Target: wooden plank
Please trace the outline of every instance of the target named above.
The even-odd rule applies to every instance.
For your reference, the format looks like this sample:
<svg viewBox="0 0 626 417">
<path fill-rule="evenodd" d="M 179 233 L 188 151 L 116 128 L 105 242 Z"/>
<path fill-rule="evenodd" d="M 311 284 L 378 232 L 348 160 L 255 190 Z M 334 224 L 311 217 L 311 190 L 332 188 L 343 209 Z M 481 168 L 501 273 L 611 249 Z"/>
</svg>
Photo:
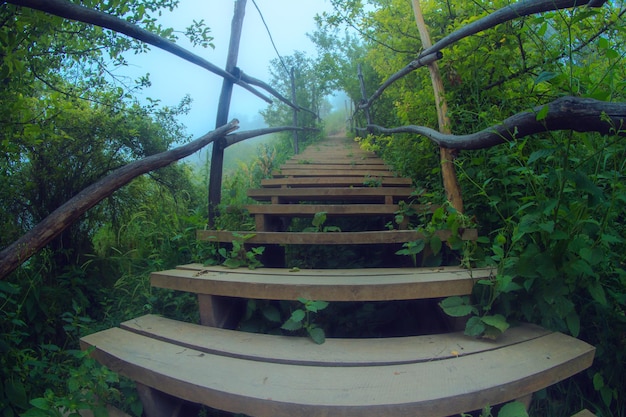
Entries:
<svg viewBox="0 0 626 417">
<path fill-rule="evenodd" d="M 231 242 L 236 239 L 235 233 L 240 235 L 251 233 L 255 235 L 245 241 L 250 244 L 268 244 L 297 245 L 314 244 L 337 245 L 360 244 L 382 244 L 403 243 L 425 238 L 423 233 L 413 230 L 397 230 L 354 232 L 335 232 L 319 233 L 297 232 L 239 232 L 204 230 L 197 230 L 197 238 L 204 241 L 225 242 Z M 461 240 L 477 240 L 477 229 L 464 229 Z M 436 231 L 437 236 L 444 242 L 451 236 L 451 231 Z"/>
<path fill-rule="evenodd" d="M 432 335 L 387 338 L 355 339 L 327 338 L 325 343 L 319 346 L 312 346 L 310 339 L 300 337 L 257 334 L 224 329 L 177 321 L 154 315 L 147 315 L 121 323 L 121 328 L 132 332 L 206 353 L 265 362 L 328 367 L 376 366 L 415 363 L 453 358 L 488 351 L 523 342 L 551 333 L 539 326 L 525 325 L 511 328 L 496 341 L 467 337 L 460 332 Z"/>
<path fill-rule="evenodd" d="M 306 188 L 270 188 L 250 189 L 246 192 L 248 196 L 258 201 L 271 201 L 272 197 L 276 197 L 281 201 L 322 200 L 330 200 L 373 199 L 377 201 L 384 202 L 386 195 L 396 199 L 407 199 L 416 189 L 407 187 L 335 187 L 331 188 L 325 187 L 308 187 Z"/>
<path fill-rule="evenodd" d="M 585 408 L 571 417 L 595 417 L 597 416 Z"/>
<path fill-rule="evenodd" d="M 151 273 L 151 286 L 195 293 L 256 299 L 295 300 L 301 298 L 330 301 L 380 301 L 422 299 L 471 294 L 474 282 L 479 279 L 489 279 L 492 269 L 475 269 L 471 271 L 455 267 L 429 268 L 359 269 L 337 270 L 300 270 L 291 273 L 289 269 L 273 268 L 261 268 L 253 270 L 239 269 L 234 270 L 219 266 L 215 267 L 205 267 L 195 264 L 176 269 Z"/>
<path fill-rule="evenodd" d="M 271 174 L 274 176 L 311 176 L 315 177 L 332 176 L 360 176 L 383 177 L 394 177 L 397 175 L 389 171 L 384 171 L 353 168 L 351 169 L 341 169 L 325 171 L 322 171 L 303 165 L 303 168 L 295 168 L 283 169 L 279 171 L 275 171 Z"/>
<path fill-rule="evenodd" d="M 249 205 L 245 208 L 252 214 L 258 214 L 282 216 L 312 216 L 320 212 L 325 212 L 329 215 L 384 215 L 393 214 L 399 210 L 399 205 L 381 204 L 346 204 L 342 205 L 320 204 L 259 204 L 255 205 Z M 415 208 L 418 210 L 423 207 Z"/>
<path fill-rule="evenodd" d="M 553 333 L 524 342 L 485 352 L 439 360 L 414 363 L 377 366 L 330 367 L 297 365 L 248 360 L 212 354 L 161 341 L 120 329 L 115 328 L 81 338 L 83 349 L 94 346 L 93 356 L 109 368 L 138 382 L 179 398 L 231 412 L 264 417 L 300 416 L 313 417 L 339 416 L 344 417 L 380 417 L 447 416 L 509 401 L 529 394 L 586 369 L 593 362 L 594 348 L 583 342 L 559 333 Z M 311 343 L 311 351 L 318 346 Z"/>
<path fill-rule="evenodd" d="M 294 163 L 302 163 L 301 161 L 312 164 L 333 163 L 345 163 L 359 165 L 365 165 L 375 163 L 384 164 L 383 160 L 375 155 L 361 154 L 350 154 L 332 153 L 328 153 L 323 155 L 312 155 L 303 154 L 297 155 L 289 159 L 287 162 Z"/>
<path fill-rule="evenodd" d="M 341 170 L 357 168 L 360 170 L 385 171 L 390 171 L 390 167 L 382 163 L 378 164 L 362 164 L 358 165 L 349 163 L 332 163 L 325 161 L 324 162 L 314 163 L 290 163 L 288 162 L 280 166 L 280 170 L 301 169 L 313 169 L 326 171 L 327 170 Z"/>
<path fill-rule="evenodd" d="M 390 186 L 403 186 L 410 187 L 412 184 L 412 180 L 407 178 L 384 177 L 372 177 L 348 175 L 341 177 L 315 177 L 293 178 L 281 178 L 263 179 L 260 184 L 264 187 L 279 187 L 283 186 L 296 187 L 323 186 L 330 187 L 347 187 L 351 186 L 358 187 L 368 187 L 368 184 L 373 181 L 378 181 L 381 187 Z M 373 188 L 380 188 L 378 187 L 370 187 Z"/>
</svg>

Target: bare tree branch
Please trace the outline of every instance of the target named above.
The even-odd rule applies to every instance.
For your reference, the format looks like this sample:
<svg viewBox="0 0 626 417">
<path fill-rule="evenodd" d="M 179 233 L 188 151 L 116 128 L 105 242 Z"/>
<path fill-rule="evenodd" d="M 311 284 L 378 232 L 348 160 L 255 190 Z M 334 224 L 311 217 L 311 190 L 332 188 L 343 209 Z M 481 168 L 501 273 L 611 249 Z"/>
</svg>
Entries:
<svg viewBox="0 0 626 417">
<path fill-rule="evenodd" d="M 105 177 L 81 191 L 75 196 L 63 204 L 15 242 L 0 251 L 0 279 L 4 279 L 12 272 L 61 233 L 70 225 L 91 208 L 120 188 L 138 176 L 168 165 L 197 151 L 205 146 L 239 128 L 239 121 L 235 119 L 229 123 L 183 146 L 136 161 L 115 170 Z"/>
<path fill-rule="evenodd" d="M 372 102 L 380 96 L 384 91 L 387 88 L 396 81 L 417 69 L 421 67 L 426 66 L 442 58 L 444 56 L 440 51 L 432 54 L 412 61 L 406 66 L 388 78 L 374 93 L 366 102 L 359 105 L 359 108 L 367 108 L 371 106 Z"/>
<path fill-rule="evenodd" d="M 264 89 L 270 93 L 275 97 L 289 106 L 297 110 L 300 110 L 299 107 L 280 94 L 280 93 L 268 84 L 262 81 L 247 75 L 239 68 L 239 78 L 243 81 L 251 85 L 254 85 Z"/>
<path fill-rule="evenodd" d="M 426 136 L 441 147 L 463 150 L 472 150 L 488 148 L 502 143 L 522 138 L 532 134 L 549 131 L 564 130 L 571 130 L 581 132 L 598 132 L 602 134 L 614 134 L 620 136 L 626 136 L 626 103 L 612 103 L 591 99 L 566 96 L 542 106 L 535 107 L 532 112 L 522 112 L 508 118 L 498 125 L 467 135 L 458 135 L 444 134 L 427 127 L 413 125 L 389 129 L 374 125 L 367 126 L 386 134 L 401 133 L 413 133 Z M 540 120 L 536 120 L 538 115 L 546 116 Z M 547 113 L 544 112 L 547 105 Z"/>
<path fill-rule="evenodd" d="M 548 11 L 582 6 L 587 5 L 590 7 L 601 7 L 607 0 L 523 0 L 500 9 L 448 35 L 430 47 L 422 51 L 417 59 L 413 61 L 405 67 L 387 79 L 368 101 L 359 106 L 360 109 L 370 107 L 373 101 L 380 96 L 385 89 L 394 82 L 419 68 L 442 58 L 440 51 L 444 48 L 464 38 L 496 26 L 502 23 L 524 16 Z"/>
<path fill-rule="evenodd" d="M 233 82 L 267 102 L 272 103 L 271 99 L 267 97 L 242 80 L 225 71 L 199 56 L 166 39 L 117 17 L 64 0 L 6 0 L 6 2 L 19 6 L 31 8 L 65 18 L 91 24 L 113 30 L 164 50 Z"/>
<path fill-rule="evenodd" d="M 275 127 L 258 129 L 231 134 L 226 136 L 226 143 L 225 147 L 227 147 L 250 138 L 283 131 L 318 131 L 321 129 L 313 128 L 307 128 L 288 126 L 283 126 L 281 127 Z"/>
<path fill-rule="evenodd" d="M 424 57 L 435 52 L 439 51 L 463 38 L 467 37 L 496 26 L 502 23 L 521 17 L 554 10 L 584 6 L 595 7 L 601 7 L 607 0 L 523 0 L 502 8 L 448 35 L 430 47 L 421 52 L 420 57 Z"/>
</svg>

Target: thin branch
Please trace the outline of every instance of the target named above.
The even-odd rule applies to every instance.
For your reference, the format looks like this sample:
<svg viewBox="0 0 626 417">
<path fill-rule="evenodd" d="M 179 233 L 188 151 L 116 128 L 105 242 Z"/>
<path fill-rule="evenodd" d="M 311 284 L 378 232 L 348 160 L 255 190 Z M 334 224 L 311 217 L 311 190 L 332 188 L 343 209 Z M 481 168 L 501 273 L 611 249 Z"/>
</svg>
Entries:
<svg viewBox="0 0 626 417">
<path fill-rule="evenodd" d="M 242 87 L 269 103 L 273 101 L 246 83 L 199 56 L 181 47 L 173 42 L 117 17 L 64 0 L 6 0 L 6 2 L 19 6 L 31 8 L 65 18 L 106 28 L 126 35 L 135 39 L 162 49 L 218 75 Z"/>
<path fill-rule="evenodd" d="M 378 98 L 384 91 L 387 88 L 396 81 L 417 69 L 421 67 L 426 66 L 442 58 L 444 56 L 440 51 L 432 54 L 412 61 L 406 66 L 388 78 L 374 93 L 366 102 L 359 105 L 361 109 L 370 107 L 374 100 Z"/>
<path fill-rule="evenodd" d="M 275 97 L 289 106 L 297 110 L 300 110 L 299 106 L 296 105 L 283 96 L 276 90 L 268 84 L 262 81 L 247 75 L 240 68 L 238 74 L 240 79 L 245 82 L 251 85 L 254 85 L 263 89 L 270 93 Z"/>
<path fill-rule="evenodd" d="M 420 55 L 420 58 L 441 50 L 446 47 L 462 39 L 491 28 L 508 21 L 521 17 L 544 12 L 581 6 L 586 5 L 590 7 L 601 7 L 607 0 L 523 0 L 502 8 L 446 36 L 442 39 L 423 51 Z"/>
<path fill-rule="evenodd" d="M 522 112 L 506 119 L 502 123 L 472 134 L 464 135 L 443 134 L 428 127 L 412 125 L 389 129 L 374 125 L 367 126 L 385 134 L 402 133 L 413 133 L 425 136 L 442 147 L 463 150 L 472 150 L 488 148 L 503 143 L 519 139 L 529 135 L 542 132 L 562 130 L 571 130 L 579 132 L 596 132 L 607 135 L 612 134 L 620 136 L 626 136 L 626 103 L 614 103 L 585 98 L 566 96 L 553 101 L 545 105 L 536 107 L 530 112 Z M 537 120 L 537 115 L 544 112 L 547 105 L 547 112 L 544 119 Z"/>
<path fill-rule="evenodd" d="M 225 147 L 227 147 L 245 140 L 251 138 L 268 134 L 280 132 L 285 131 L 318 131 L 321 129 L 313 128 L 307 128 L 288 126 L 284 126 L 280 127 L 275 127 L 258 129 L 231 134 L 226 136 L 226 143 Z"/>
</svg>

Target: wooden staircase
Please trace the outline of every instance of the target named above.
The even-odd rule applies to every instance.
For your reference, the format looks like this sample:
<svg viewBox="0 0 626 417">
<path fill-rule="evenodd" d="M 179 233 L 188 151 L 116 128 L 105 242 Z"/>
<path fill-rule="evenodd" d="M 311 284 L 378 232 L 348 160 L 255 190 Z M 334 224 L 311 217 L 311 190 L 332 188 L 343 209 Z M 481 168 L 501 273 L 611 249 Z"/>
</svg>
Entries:
<svg viewBox="0 0 626 417">
<path fill-rule="evenodd" d="M 401 206 L 414 192 L 409 179 L 397 178 L 381 160 L 344 138 L 329 138 L 288 161 L 256 190 L 250 190 L 248 195 L 260 203 L 247 207 L 255 219 L 256 231 L 246 244 L 268 246 L 270 266 L 253 270 L 193 264 L 151 274 L 151 285 L 198 294 L 201 324 L 182 323 L 149 314 L 81 339 L 83 348 L 94 347 L 93 355 L 104 364 L 136 381 L 147 417 L 188 415 L 189 403 L 203 404 L 222 410 L 262 417 L 289 416 L 447 416 L 517 399 L 528 402 L 531 394 L 591 366 L 595 348 L 577 339 L 531 325 L 521 325 L 509 330 L 497 341 L 470 338 L 454 328 L 434 334 L 368 339 L 329 339 L 320 346 L 306 338 L 245 333 L 235 330 L 247 299 L 294 300 L 300 298 L 338 302 L 428 300 L 431 307 L 442 297 L 471 294 L 475 280 L 491 278 L 492 269 L 469 270 L 454 266 L 431 268 L 297 269 L 285 259 L 284 245 L 384 245 L 390 257 L 401 244 L 425 237 L 402 222 L 396 230 L 387 230 Z M 309 219 L 323 211 L 330 219 L 370 219 L 371 230 L 345 230 L 329 232 L 305 232 L 294 230 L 295 219 Z M 198 231 L 199 239 L 227 243 L 247 232 L 218 231 Z M 476 230 L 460 230 L 461 239 L 476 239 Z M 430 309 L 418 319 L 427 320 L 441 313 Z M 440 240 L 451 239 L 450 232 L 439 232 Z M 412 206 L 427 213 L 432 206 Z"/>
</svg>

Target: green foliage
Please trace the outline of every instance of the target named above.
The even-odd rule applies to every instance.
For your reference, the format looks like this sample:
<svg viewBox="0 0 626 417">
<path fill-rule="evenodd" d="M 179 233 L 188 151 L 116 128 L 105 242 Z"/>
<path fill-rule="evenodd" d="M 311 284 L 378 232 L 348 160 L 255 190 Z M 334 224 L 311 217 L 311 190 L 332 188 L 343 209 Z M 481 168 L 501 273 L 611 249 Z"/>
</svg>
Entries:
<svg viewBox="0 0 626 417">
<path fill-rule="evenodd" d="M 303 329 L 314 342 L 318 344 L 323 344 L 325 341 L 325 331 L 315 323 L 313 315 L 318 312 L 327 308 L 330 303 L 323 301 L 316 301 L 299 298 L 298 301 L 302 304 L 301 308 L 293 310 L 288 320 L 283 323 L 281 327 L 282 329 L 290 331 L 297 331 Z"/>
<path fill-rule="evenodd" d="M 594 364 L 589 371 L 547 390 L 533 405 L 540 415 L 570 415 L 585 407 L 600 415 L 624 415 L 626 331 L 625 228 L 624 160 L 626 149 L 620 136 L 568 133 L 544 133 L 485 150 L 460 153 L 456 161 L 467 213 L 474 215 L 482 237 L 463 250 L 462 265 L 494 266 L 493 279 L 478 281 L 472 297 L 457 297 L 444 301 L 441 306 L 454 316 L 471 315 L 466 331 L 471 335 L 494 337 L 519 320 L 532 322 L 579 337 L 598 347 Z M 625 101 L 624 30 L 624 4 L 609 1 L 600 8 L 578 7 L 520 18 L 462 40 L 444 50 L 444 59 L 440 61 L 452 131 L 457 134 L 474 132 L 493 125 L 518 112 L 525 111 L 565 94 L 614 101 Z M 354 29 L 363 37 L 357 44 L 363 68 L 374 73 L 373 79 L 384 80 L 403 67 L 421 48 L 409 2 L 372 0 L 365 2 L 333 2 L 336 12 L 319 16 L 320 32 L 315 38 L 320 50 L 343 66 L 350 50 Z M 360 143 L 384 156 L 386 161 L 437 196 L 441 194 L 438 151 L 423 138 L 398 135 L 364 137 Z M 428 71 L 418 70 L 387 88 L 380 104 L 386 111 L 373 111 L 374 123 L 385 126 L 412 124 L 437 127 Z M 420 1 L 433 42 L 509 3 L 505 1 L 468 3 L 454 0 L 445 2 Z M 409 242 L 401 252 L 414 258 L 429 251 L 437 253 L 438 241 Z M 360 101 L 358 86 L 354 85 L 356 70 L 346 74 L 335 70 L 338 84 L 346 87 L 356 104 Z M 545 120 L 545 106 L 536 115 L 537 121 Z M 369 94 L 381 83 L 366 84 Z M 342 29 L 350 27 L 350 34 L 341 38 Z M 614 126 L 614 131 L 624 130 L 622 126 Z"/>
<path fill-rule="evenodd" d="M 410 257 L 414 266 L 439 266 L 443 264 L 459 263 L 466 267 L 470 267 L 474 262 L 478 248 L 476 242 L 461 239 L 464 229 L 476 227 L 472 219 L 454 209 L 450 204 L 446 203 L 430 212 L 425 210 L 419 213 L 409 204 L 400 204 L 400 209 L 396 214 L 395 220 L 399 225 L 411 219 L 414 223 L 418 218 L 417 225 L 411 225 L 416 230 L 422 233 L 424 237 L 418 240 L 404 243 L 402 249 L 396 252 L 397 255 L 404 255 Z M 439 234 L 446 231 L 447 237 L 444 244 Z M 418 265 L 418 254 L 422 254 Z M 421 198 L 429 196 L 431 194 L 424 194 Z"/>
<path fill-rule="evenodd" d="M 312 222 L 312 226 L 304 228 L 302 232 L 341 232 L 340 228 L 336 226 L 323 226 L 326 222 L 327 218 L 327 212 L 319 212 L 314 215 Z"/>
<path fill-rule="evenodd" d="M 242 235 L 237 233 L 233 233 L 232 247 L 229 253 L 225 248 L 219 248 L 219 254 L 225 259 L 223 265 L 229 268 L 233 268 L 235 269 L 244 266 L 248 267 L 250 269 L 255 269 L 262 266 L 262 263 L 257 258 L 264 253 L 264 247 L 252 247 L 249 251 L 244 247 L 247 240 L 255 236 L 253 233 L 251 234 Z"/>
<path fill-rule="evenodd" d="M 518 401 L 514 401 L 506 404 L 500 407 L 497 413 L 497 417 L 528 417 L 529 415 L 524 404 Z M 479 415 L 479 417 L 494 417 L 492 406 L 485 406 Z M 460 417 L 471 417 L 471 414 L 467 414 L 463 413 Z"/>
</svg>

